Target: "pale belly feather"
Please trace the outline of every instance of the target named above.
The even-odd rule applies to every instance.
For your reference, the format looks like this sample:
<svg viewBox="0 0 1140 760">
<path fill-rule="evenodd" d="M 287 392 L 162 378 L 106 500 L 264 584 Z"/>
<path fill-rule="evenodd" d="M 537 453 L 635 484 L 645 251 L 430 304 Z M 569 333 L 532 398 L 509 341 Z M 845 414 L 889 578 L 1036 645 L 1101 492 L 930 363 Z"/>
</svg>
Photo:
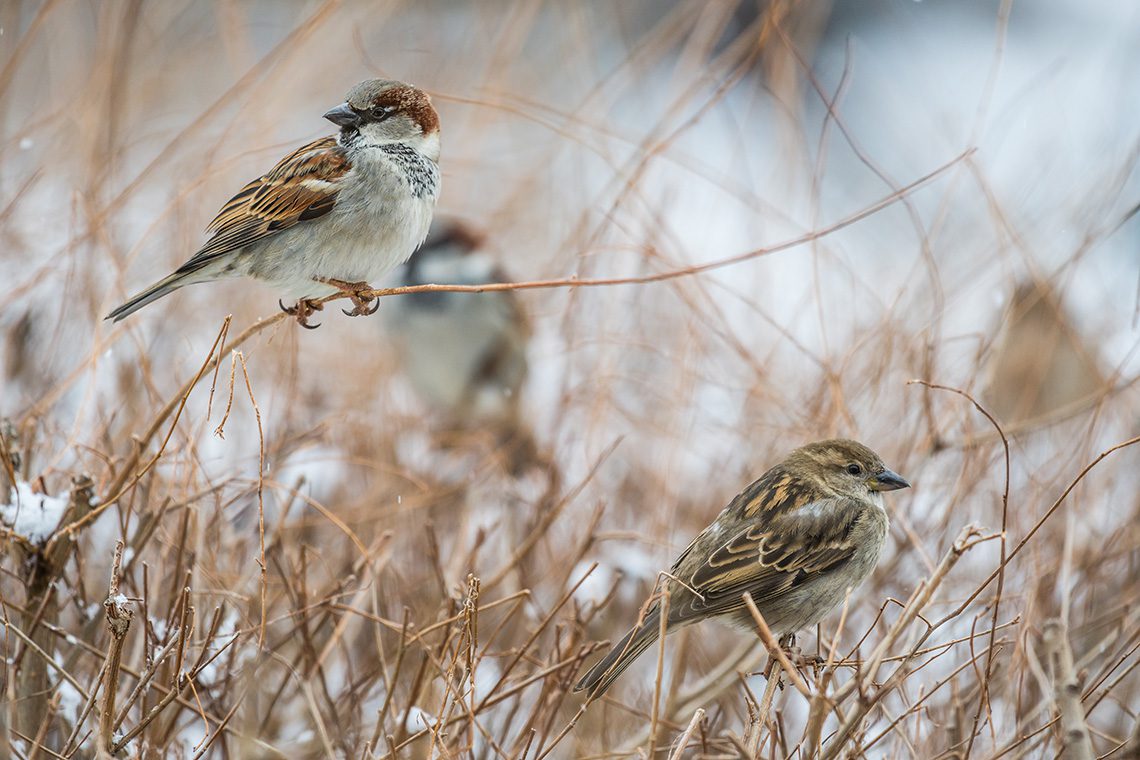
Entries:
<svg viewBox="0 0 1140 760">
<path fill-rule="evenodd" d="M 379 151 L 369 150 L 365 157 L 356 160 L 355 174 L 340 193 L 333 211 L 309 224 L 302 223 L 247 247 L 240 259 L 246 263 L 246 273 L 269 283 L 289 298 L 318 298 L 336 292 L 336 288 L 316 282 L 313 278 L 328 278 L 351 282 L 367 282 L 376 286 L 382 277 L 409 258 L 427 236 L 438 191 L 438 182 L 433 190 L 419 196 L 413 195 L 400 169 Z"/>
</svg>

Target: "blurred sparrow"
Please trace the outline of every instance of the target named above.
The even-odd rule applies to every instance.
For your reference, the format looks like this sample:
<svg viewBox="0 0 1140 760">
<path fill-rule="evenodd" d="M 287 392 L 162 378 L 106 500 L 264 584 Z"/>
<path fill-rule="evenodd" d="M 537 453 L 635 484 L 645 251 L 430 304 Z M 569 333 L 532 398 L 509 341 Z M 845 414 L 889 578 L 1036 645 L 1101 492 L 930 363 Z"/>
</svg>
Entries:
<svg viewBox="0 0 1140 760">
<path fill-rule="evenodd" d="M 983 393 L 989 407 L 1003 423 L 1022 423 L 1041 418 L 1094 397 L 1111 386 L 1099 366 L 1097 341 L 1081 335 L 1079 326 L 1065 307 L 1061 293 L 1047 281 L 1022 283 L 1015 290 L 1000 323 L 1000 337 L 991 353 L 985 370 L 988 377 Z"/>
<path fill-rule="evenodd" d="M 513 291 L 501 291 L 480 293 L 428 292 L 396 296 L 384 308 L 385 323 L 396 337 L 405 372 L 419 395 L 432 407 L 446 412 L 455 423 L 510 422 L 515 418 L 519 390 L 527 375 L 528 321 Z M 507 277 L 481 248 L 483 238 L 464 224 L 450 220 L 433 224 L 428 239 L 400 271 L 398 285 L 444 284 L 475 285 L 508 281 Z"/>
<path fill-rule="evenodd" d="M 663 590 L 669 599 L 666 633 L 706 618 L 717 617 L 733 625 L 755 631 L 755 623 L 742 598 L 748 591 L 772 632 L 789 645 L 793 633 L 815 623 L 844 599 L 846 592 L 866 579 L 876 564 L 889 527 L 881 492 L 910 487 L 906 480 L 885 467 L 879 456 L 858 442 L 840 439 L 816 442 L 797 449 L 738 495 L 674 562 Z M 590 700 L 600 696 L 627 667 L 658 638 L 661 608 L 655 601 L 638 624 L 576 684 L 575 690 L 588 690 Z"/>
<path fill-rule="evenodd" d="M 409 257 L 427 234 L 439 188 L 439 118 L 427 95 L 413 86 L 396 81 L 368 80 L 351 89 L 345 102 L 323 115 L 342 129 L 337 137 L 323 137 L 292 152 L 270 171 L 247 185 L 225 205 L 206 230 L 214 234 L 202 248 L 172 274 L 138 294 L 107 316 L 116 321 L 185 285 L 247 275 L 267 282 L 299 301 L 287 310 L 308 328 L 307 317 L 321 306 L 311 301 L 343 290 L 352 294 L 353 316 L 376 311 L 359 293 Z"/>
</svg>

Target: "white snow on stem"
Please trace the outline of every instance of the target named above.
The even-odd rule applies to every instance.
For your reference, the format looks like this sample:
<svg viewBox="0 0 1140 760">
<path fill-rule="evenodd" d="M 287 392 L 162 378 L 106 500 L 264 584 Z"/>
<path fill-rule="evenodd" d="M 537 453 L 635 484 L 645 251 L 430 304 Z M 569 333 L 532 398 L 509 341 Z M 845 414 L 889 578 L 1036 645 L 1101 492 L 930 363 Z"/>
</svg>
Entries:
<svg viewBox="0 0 1140 760">
<path fill-rule="evenodd" d="M 54 497 L 48 495 L 34 492 L 30 484 L 19 480 L 11 490 L 10 503 L 0 505 L 0 522 L 32 543 L 39 545 L 44 545 L 58 527 L 69 502 L 68 491 Z"/>
</svg>

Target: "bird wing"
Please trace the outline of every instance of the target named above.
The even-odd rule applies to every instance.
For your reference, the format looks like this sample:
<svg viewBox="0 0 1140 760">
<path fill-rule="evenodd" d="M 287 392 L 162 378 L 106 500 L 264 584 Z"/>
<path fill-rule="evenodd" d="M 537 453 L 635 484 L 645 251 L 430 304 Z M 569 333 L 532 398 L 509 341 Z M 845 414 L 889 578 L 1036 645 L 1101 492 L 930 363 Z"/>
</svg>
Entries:
<svg viewBox="0 0 1140 760">
<path fill-rule="evenodd" d="M 214 234 L 201 249 L 179 269 L 178 274 L 196 270 L 226 254 L 300 223 L 323 216 L 333 209 L 345 178 L 353 167 L 334 137 L 324 137 L 300 147 L 283 159 L 267 173 L 249 183 L 224 206 L 206 229 Z"/>
<path fill-rule="evenodd" d="M 818 495 L 797 487 L 791 478 L 761 486 L 759 481 L 739 496 L 725 511 L 738 519 L 729 521 L 740 527 L 726 531 L 719 520 L 694 540 L 674 564 L 673 576 L 686 587 L 671 595 L 669 617 L 672 623 L 698 617 L 729 613 L 744 608 L 743 593 L 748 591 L 759 608 L 808 580 L 839 568 L 853 556 L 856 546 L 850 535 L 861 510 L 843 497 Z"/>
</svg>

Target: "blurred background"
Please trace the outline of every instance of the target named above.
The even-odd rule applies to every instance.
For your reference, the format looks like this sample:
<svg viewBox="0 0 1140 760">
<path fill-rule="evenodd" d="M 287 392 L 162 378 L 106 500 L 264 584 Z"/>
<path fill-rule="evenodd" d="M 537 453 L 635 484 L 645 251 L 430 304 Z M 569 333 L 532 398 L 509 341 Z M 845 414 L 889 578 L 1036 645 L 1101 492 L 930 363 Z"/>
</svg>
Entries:
<svg viewBox="0 0 1140 760">
<path fill-rule="evenodd" d="M 7 537 L 0 584 L 5 630 L 5 748 L 16 758 L 95 746 L 100 708 L 81 721 L 109 648 L 102 607 L 116 541 L 125 542 L 121 589 L 136 607 L 124 647 L 115 730 L 131 757 L 664 757 L 698 705 L 708 711 L 684 756 L 735 756 L 754 733 L 772 757 L 800 755 L 808 702 L 790 688 L 776 695 L 777 722 L 755 717 L 763 652 L 749 637 L 708 623 L 669 639 L 661 683 L 648 655 L 565 733 L 582 700 L 568 691 L 594 643 L 618 638 L 634 621 L 657 576 L 738 491 L 799 444 L 836 435 L 861 439 L 915 485 L 889 498 L 893 526 L 879 571 L 854 596 L 838 639 L 842 651 L 875 646 L 898 607 L 877 618 L 886 599 L 906 600 L 968 523 L 1001 532 L 1006 469 L 1001 437 L 965 397 L 907 382 L 916 379 L 968 392 L 999 422 L 1010 445 L 1006 536 L 973 547 L 942 583 L 927 618 L 951 615 L 905 683 L 871 709 L 851 751 L 871 757 L 1056 756 L 1062 741 L 1042 637 L 1045 619 L 1066 620 L 1097 755 L 1139 743 L 1140 449 L 1124 448 L 1099 463 L 1053 514 L 1048 510 L 1099 453 L 1140 433 L 1140 218 L 1139 7 L 1111 0 L 696 2 L 168 2 L 51 0 L 0 5 L 0 273 L 9 286 L 0 314 L 5 522 L 23 492 L 61 510 L 87 472 L 98 511 L 58 548 Z M 181 400 L 181 389 L 207 361 L 228 314 L 230 337 L 277 312 L 276 292 L 246 280 L 189 287 L 114 326 L 101 318 L 124 298 L 172 270 L 202 244 L 204 227 L 230 195 L 297 145 L 332 131 L 320 116 L 360 79 L 408 80 L 430 92 L 442 119 L 440 225 L 460 225 L 450 254 L 396 273 L 390 283 L 642 277 L 757 254 L 659 283 L 515 291 L 508 295 L 385 297 L 375 318 L 350 319 L 327 307 L 311 333 L 286 320 L 254 334 Z M 799 642 L 822 653 L 837 634 L 838 612 Z M 1003 556 L 1034 530 L 1001 579 L 982 587 Z M 187 683 L 172 659 L 146 665 L 173 643 Z"/>
</svg>

